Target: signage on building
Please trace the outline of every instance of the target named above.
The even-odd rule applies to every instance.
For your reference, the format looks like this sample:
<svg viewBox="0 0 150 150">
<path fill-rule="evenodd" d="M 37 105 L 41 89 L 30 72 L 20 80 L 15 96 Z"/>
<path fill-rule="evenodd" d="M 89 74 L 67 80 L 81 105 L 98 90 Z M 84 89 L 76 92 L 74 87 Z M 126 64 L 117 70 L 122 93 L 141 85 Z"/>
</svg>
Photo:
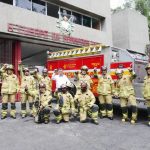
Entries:
<svg viewBox="0 0 150 150">
<path fill-rule="evenodd" d="M 65 43 L 81 46 L 92 45 L 98 44 L 98 43 L 91 41 L 78 38 L 69 36 L 67 35 L 62 35 L 59 33 L 50 32 L 46 30 L 37 29 L 23 26 L 22 25 L 18 25 L 9 23 L 8 26 L 8 32 L 14 33 L 18 35 L 29 36 L 34 38 L 38 38 L 47 40 L 56 42 Z"/>
</svg>

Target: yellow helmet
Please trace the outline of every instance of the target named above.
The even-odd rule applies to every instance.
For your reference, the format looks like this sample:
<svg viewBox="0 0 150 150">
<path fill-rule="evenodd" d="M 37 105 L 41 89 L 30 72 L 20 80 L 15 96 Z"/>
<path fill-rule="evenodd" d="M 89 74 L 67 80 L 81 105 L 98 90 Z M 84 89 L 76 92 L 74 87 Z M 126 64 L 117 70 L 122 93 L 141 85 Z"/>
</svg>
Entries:
<svg viewBox="0 0 150 150">
<path fill-rule="evenodd" d="M 150 69 L 150 62 L 145 68 L 146 70 Z"/>
<path fill-rule="evenodd" d="M 29 69 L 27 67 L 22 70 L 25 72 L 29 72 Z"/>
<path fill-rule="evenodd" d="M 13 65 L 8 65 L 6 69 L 9 70 L 14 70 L 14 69 Z"/>
</svg>

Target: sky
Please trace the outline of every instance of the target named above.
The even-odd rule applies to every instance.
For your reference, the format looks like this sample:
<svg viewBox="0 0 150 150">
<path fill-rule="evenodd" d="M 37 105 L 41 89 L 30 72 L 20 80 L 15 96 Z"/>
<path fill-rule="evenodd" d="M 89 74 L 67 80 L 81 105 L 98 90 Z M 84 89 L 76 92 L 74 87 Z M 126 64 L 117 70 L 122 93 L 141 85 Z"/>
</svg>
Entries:
<svg viewBox="0 0 150 150">
<path fill-rule="evenodd" d="M 124 0 L 110 0 L 111 8 L 113 8 L 113 9 L 117 7 L 122 5 L 124 2 Z"/>
</svg>

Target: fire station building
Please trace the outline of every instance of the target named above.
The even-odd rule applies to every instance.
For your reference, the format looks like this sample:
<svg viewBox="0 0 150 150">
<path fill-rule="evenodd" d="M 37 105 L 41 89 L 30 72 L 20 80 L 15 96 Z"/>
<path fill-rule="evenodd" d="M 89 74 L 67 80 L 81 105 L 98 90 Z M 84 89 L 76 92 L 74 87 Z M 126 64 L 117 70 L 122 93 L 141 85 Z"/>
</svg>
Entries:
<svg viewBox="0 0 150 150">
<path fill-rule="evenodd" d="M 41 66 L 45 64 L 47 55 L 46 52 L 49 51 L 57 51 L 63 49 L 68 49 L 96 43 L 102 43 L 111 46 L 112 44 L 111 14 L 110 7 L 110 0 L 47 0 L 0 0 L 0 64 L 5 63 L 12 63 L 15 67 L 16 73 L 18 69 L 18 64 L 21 62 L 26 65 L 39 65 Z M 62 34 L 57 26 L 57 22 L 60 20 L 58 12 L 62 13 L 65 12 L 67 16 L 72 16 L 73 28 L 74 31 L 69 35 Z"/>
</svg>

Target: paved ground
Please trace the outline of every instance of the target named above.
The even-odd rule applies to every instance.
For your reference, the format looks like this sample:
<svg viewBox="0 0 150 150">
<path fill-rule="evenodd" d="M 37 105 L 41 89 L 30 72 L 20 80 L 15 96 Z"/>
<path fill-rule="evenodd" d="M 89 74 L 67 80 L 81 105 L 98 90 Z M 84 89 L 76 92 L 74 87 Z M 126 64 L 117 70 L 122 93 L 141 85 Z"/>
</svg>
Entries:
<svg viewBox="0 0 150 150">
<path fill-rule="evenodd" d="M 17 119 L 15 120 L 8 118 L 5 120 L 0 120 L 0 150 L 150 150 L 150 128 L 146 124 L 145 120 L 146 118 L 145 111 L 141 110 L 140 113 L 139 121 L 136 125 L 132 125 L 129 123 L 121 123 L 120 119 L 121 119 L 119 108 L 115 106 L 115 118 L 113 121 L 106 119 L 99 119 L 99 126 L 90 123 L 82 124 L 77 121 L 76 122 L 64 123 L 58 125 L 53 122 L 54 117 L 52 115 L 52 122 L 46 125 L 44 124 L 35 124 L 32 118 L 29 117 L 25 119 L 21 119 L 18 113 Z"/>
</svg>

